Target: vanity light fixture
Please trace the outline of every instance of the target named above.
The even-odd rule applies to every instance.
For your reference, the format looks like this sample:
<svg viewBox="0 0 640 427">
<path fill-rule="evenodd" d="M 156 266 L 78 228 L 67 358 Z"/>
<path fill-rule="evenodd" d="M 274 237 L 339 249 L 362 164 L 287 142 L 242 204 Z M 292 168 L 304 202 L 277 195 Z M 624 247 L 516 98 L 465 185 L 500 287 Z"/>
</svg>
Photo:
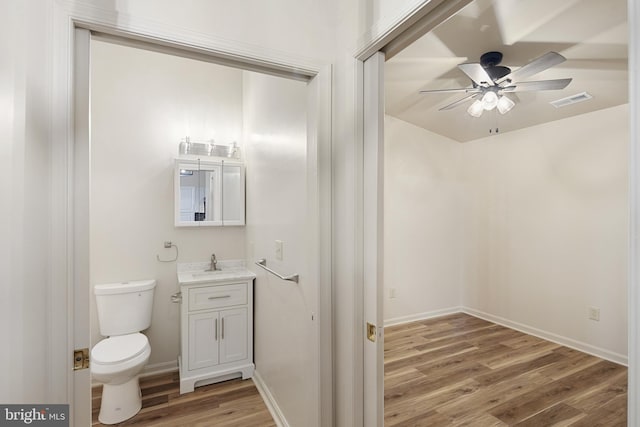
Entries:
<svg viewBox="0 0 640 427">
<path fill-rule="evenodd" d="M 239 156 L 237 142 L 234 141 L 231 146 L 228 146 L 228 152 L 227 157 L 232 158 L 236 158 Z"/>
<path fill-rule="evenodd" d="M 222 157 L 234 159 L 240 159 L 241 156 L 240 149 L 236 141 L 230 144 L 218 144 L 213 139 L 197 141 L 185 136 L 179 143 L 179 154 L 182 155 L 196 156 L 217 157 Z"/>
</svg>

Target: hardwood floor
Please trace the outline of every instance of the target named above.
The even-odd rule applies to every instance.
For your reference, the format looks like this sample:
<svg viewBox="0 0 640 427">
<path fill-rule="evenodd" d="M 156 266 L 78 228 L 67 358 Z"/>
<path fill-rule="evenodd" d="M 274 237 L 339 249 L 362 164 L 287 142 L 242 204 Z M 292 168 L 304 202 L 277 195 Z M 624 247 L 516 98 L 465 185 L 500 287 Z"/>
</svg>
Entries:
<svg viewBox="0 0 640 427">
<path fill-rule="evenodd" d="M 409 427 L 430 426 L 534 426 L 590 426 L 626 426 L 627 394 L 627 368 L 614 363 L 464 314 L 455 314 L 438 318 L 385 328 L 385 426 L 405 426 Z"/>
<path fill-rule="evenodd" d="M 434 319 L 385 328 L 385 426 L 429 427 L 446 426 L 523 426 L 540 427 L 544 426 L 603 427 L 626 426 L 627 392 L 627 369 L 623 366 L 464 314 L 455 314 Z M 193 393 L 179 394 L 178 372 L 140 379 L 144 406 L 138 415 L 118 425 L 155 426 L 172 426 L 267 427 L 276 425 L 252 381 L 234 380 L 197 388 Z M 94 388 L 93 393 L 93 426 L 102 425 L 97 421 L 102 388 Z"/>
<path fill-rule="evenodd" d="M 180 395 L 178 372 L 140 379 L 143 401 L 143 407 L 135 417 L 117 425 L 126 426 L 165 426 L 169 427 L 186 426 L 192 427 L 201 426 L 232 427 L 265 427 L 276 426 L 252 380 L 243 380 L 238 379 L 196 388 L 194 392 Z M 93 426 L 103 425 L 98 420 L 102 387 L 95 387 L 92 394 Z"/>
</svg>

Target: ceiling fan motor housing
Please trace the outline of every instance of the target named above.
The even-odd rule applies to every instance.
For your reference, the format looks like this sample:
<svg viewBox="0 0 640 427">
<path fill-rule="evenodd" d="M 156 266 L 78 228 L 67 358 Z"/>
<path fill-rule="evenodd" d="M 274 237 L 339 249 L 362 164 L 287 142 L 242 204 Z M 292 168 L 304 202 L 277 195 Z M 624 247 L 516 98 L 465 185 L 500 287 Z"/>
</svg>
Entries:
<svg viewBox="0 0 640 427">
<path fill-rule="evenodd" d="M 480 58 L 480 62 L 481 66 L 485 69 L 494 82 L 495 81 L 507 75 L 511 72 L 511 69 L 507 67 L 498 65 L 502 62 L 503 55 L 501 52 L 495 51 L 491 51 L 483 54 Z"/>
</svg>

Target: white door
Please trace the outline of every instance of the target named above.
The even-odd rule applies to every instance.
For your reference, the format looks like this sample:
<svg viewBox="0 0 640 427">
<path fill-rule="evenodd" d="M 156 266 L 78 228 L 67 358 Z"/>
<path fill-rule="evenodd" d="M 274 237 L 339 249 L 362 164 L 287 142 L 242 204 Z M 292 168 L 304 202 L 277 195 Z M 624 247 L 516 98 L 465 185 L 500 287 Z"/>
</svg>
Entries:
<svg viewBox="0 0 640 427">
<path fill-rule="evenodd" d="M 365 336 L 364 341 L 364 426 L 382 426 L 384 418 L 384 378 L 383 353 L 384 345 L 382 299 L 383 279 L 383 190 L 384 106 L 383 93 L 384 53 L 378 52 L 365 61 L 363 73 L 364 80 L 363 95 L 364 100 L 363 159 L 363 262 Z"/>
<path fill-rule="evenodd" d="M 220 340 L 220 363 L 226 363 L 246 359 L 248 354 L 248 317 L 246 308 L 225 310 L 220 312 L 221 327 Z"/>
</svg>

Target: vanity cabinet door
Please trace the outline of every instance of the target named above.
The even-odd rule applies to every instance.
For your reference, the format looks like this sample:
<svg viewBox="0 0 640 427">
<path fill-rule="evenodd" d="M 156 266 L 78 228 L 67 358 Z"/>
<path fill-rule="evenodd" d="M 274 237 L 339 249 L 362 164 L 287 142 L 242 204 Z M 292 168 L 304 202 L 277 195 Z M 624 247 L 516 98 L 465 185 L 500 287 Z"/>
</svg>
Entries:
<svg viewBox="0 0 640 427">
<path fill-rule="evenodd" d="M 246 359 L 248 355 L 248 327 L 247 308 L 239 308 L 235 309 L 225 310 L 220 312 L 221 325 L 220 344 L 220 363 L 226 363 Z"/>
<path fill-rule="evenodd" d="M 218 325 L 220 321 L 219 314 L 216 310 L 212 312 L 208 312 L 189 315 L 189 343 L 188 370 L 193 370 L 207 367 L 219 364 L 219 336 Z"/>
</svg>

